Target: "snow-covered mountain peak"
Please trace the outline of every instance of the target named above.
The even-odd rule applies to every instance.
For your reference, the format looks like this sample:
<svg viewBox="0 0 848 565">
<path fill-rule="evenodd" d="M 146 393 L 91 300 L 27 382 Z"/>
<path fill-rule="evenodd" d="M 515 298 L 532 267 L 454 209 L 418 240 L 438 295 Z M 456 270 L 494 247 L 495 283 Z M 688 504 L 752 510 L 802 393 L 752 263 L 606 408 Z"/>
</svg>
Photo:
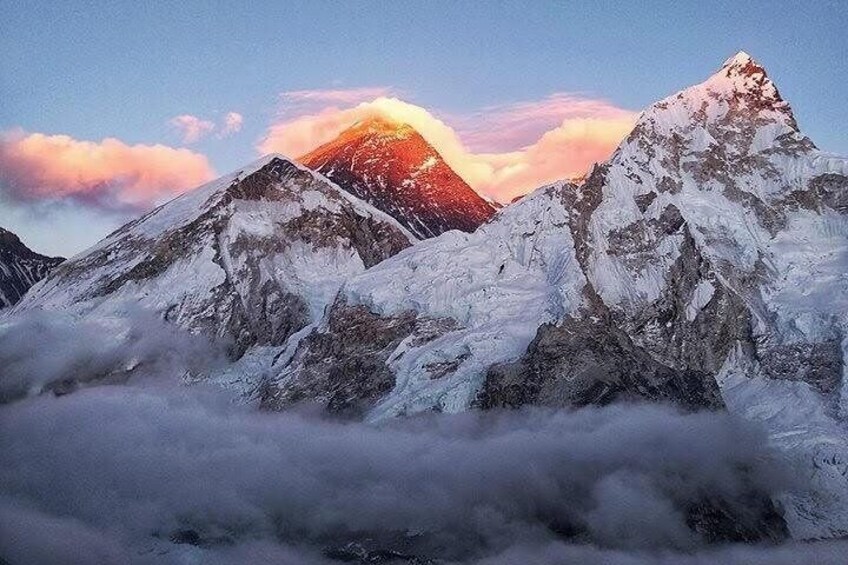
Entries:
<svg viewBox="0 0 848 565">
<path fill-rule="evenodd" d="M 35 252 L 28 248 L 15 233 L 0 227 L 0 309 L 13 305 L 21 299 L 30 287 L 45 276 L 65 259 L 60 257 L 48 257 Z"/>
<path fill-rule="evenodd" d="M 146 308 L 191 331 L 231 340 L 235 357 L 255 345 L 281 346 L 290 336 L 318 318 L 345 280 L 410 245 L 414 238 L 391 217 L 342 190 L 321 175 L 273 153 L 216 180 L 185 193 L 110 234 L 107 238 L 63 264 L 15 306 L 17 312 L 35 309 L 64 310 L 80 316 L 120 317 L 129 303 Z"/>
<path fill-rule="evenodd" d="M 744 51 L 740 51 L 726 60 L 722 65 L 722 69 L 726 69 L 728 73 L 732 72 L 749 74 L 754 73 L 764 73 L 764 69 L 751 55 Z"/>
<path fill-rule="evenodd" d="M 733 152 L 740 153 L 755 152 L 776 145 L 792 146 L 792 148 L 814 148 L 813 144 L 801 135 L 789 105 L 782 99 L 777 88 L 762 66 L 744 52 L 740 52 L 725 62 L 719 70 L 703 82 L 683 90 L 656 103 L 647 109 L 638 120 L 634 132 L 651 131 L 663 136 L 680 135 L 695 139 L 700 146 L 725 145 Z"/>
</svg>

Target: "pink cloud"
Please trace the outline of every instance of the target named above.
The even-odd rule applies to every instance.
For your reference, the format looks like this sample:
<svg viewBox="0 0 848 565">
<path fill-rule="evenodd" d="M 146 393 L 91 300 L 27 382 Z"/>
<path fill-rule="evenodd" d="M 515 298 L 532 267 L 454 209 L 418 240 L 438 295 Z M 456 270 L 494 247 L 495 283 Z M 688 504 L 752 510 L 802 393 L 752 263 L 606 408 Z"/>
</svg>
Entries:
<svg viewBox="0 0 848 565">
<path fill-rule="evenodd" d="M 480 194 L 505 202 L 547 183 L 584 174 L 593 163 L 605 160 L 633 126 L 635 114 L 602 101 L 586 99 L 570 95 L 557 94 L 535 103 L 529 102 L 486 109 L 472 115 L 450 118 L 458 127 L 449 125 L 424 108 L 393 98 L 381 97 L 343 109 L 332 107 L 290 118 L 283 117 L 269 127 L 257 148 L 262 153 L 279 152 L 296 158 L 331 140 L 355 122 L 377 114 L 410 124 L 432 145 L 438 150 L 448 164 Z M 475 150 L 471 149 L 467 139 L 471 139 Z"/>
<path fill-rule="evenodd" d="M 18 130 L 0 134 L 0 187 L 10 196 L 19 200 L 47 200 L 74 199 L 105 207 L 148 207 L 162 198 L 176 194 L 214 178 L 214 172 L 205 156 L 184 148 L 174 148 L 162 145 L 129 145 L 117 139 L 107 138 L 99 142 L 77 140 L 67 135 L 49 135 Z"/>
<path fill-rule="evenodd" d="M 173 118 L 169 120 L 168 124 L 179 131 L 182 137 L 183 143 L 188 144 L 195 143 L 210 134 L 216 127 L 214 123 L 189 114 L 184 114 Z"/>
<path fill-rule="evenodd" d="M 488 107 L 468 115 L 458 116 L 452 120 L 459 134 L 471 150 L 479 152 L 509 151 L 525 147 L 537 142 L 545 133 L 560 126 L 567 120 L 595 119 L 616 121 L 622 119 L 634 119 L 634 113 L 620 108 L 604 100 L 594 99 L 571 93 L 554 93 L 541 100 L 521 102 Z"/>
</svg>

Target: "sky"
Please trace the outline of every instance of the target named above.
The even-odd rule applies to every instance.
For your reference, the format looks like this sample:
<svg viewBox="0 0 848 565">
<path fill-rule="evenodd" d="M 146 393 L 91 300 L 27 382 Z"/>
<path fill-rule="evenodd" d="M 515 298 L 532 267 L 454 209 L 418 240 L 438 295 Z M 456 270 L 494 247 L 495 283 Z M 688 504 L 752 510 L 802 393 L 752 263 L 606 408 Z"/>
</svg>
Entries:
<svg viewBox="0 0 848 565">
<path fill-rule="evenodd" d="M 643 2 L 622 6 L 620 2 L 318 2 L 229 2 L 205 1 L 121 3 L 111 2 L 27 2 L 4 0 L 0 5 L 0 226 L 16 231 L 35 251 L 71 256 L 155 204 L 274 150 L 295 158 L 370 112 L 386 112 L 412 122 L 478 192 L 503 201 L 552 179 L 581 174 L 594 161 L 603 160 L 625 134 L 638 112 L 653 102 L 708 77 L 732 54 L 744 49 L 763 64 L 793 108 L 801 128 L 823 150 L 848 155 L 848 37 L 848 3 L 819 1 L 803 6 L 794 2 Z"/>
</svg>

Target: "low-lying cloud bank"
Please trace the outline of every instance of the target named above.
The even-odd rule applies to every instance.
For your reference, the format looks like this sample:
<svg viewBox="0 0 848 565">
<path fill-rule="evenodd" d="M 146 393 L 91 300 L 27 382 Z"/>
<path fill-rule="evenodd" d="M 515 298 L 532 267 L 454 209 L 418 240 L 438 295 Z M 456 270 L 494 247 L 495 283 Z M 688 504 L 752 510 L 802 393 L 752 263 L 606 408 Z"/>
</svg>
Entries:
<svg viewBox="0 0 848 565">
<path fill-rule="evenodd" d="M 137 339 L 119 339 L 105 349 L 94 325 L 73 333 L 59 321 L 28 319 L 15 337 L 0 333 L 0 355 L 19 349 L 15 380 L 34 383 L 62 371 L 84 381 L 90 367 L 111 366 L 114 359 L 145 359 L 125 384 L 88 387 L 60 397 L 46 394 L 0 405 L 0 557 L 11 563 L 328 563 L 337 558 L 415 555 L 440 558 L 443 563 L 749 563 L 839 562 L 846 544 L 791 545 L 774 547 L 710 546 L 687 526 L 681 507 L 706 497 L 731 500 L 752 489 L 773 495 L 796 486 L 794 476 L 768 447 L 762 431 L 726 413 L 683 414 L 663 406 L 614 406 L 568 412 L 539 410 L 416 417 L 380 426 L 326 420 L 306 412 L 264 413 L 234 402 L 228 394 L 208 386 L 174 387 L 204 346 L 169 335 L 156 337 L 154 322 L 137 321 Z M 46 341 L 35 339 L 47 327 Z"/>
</svg>

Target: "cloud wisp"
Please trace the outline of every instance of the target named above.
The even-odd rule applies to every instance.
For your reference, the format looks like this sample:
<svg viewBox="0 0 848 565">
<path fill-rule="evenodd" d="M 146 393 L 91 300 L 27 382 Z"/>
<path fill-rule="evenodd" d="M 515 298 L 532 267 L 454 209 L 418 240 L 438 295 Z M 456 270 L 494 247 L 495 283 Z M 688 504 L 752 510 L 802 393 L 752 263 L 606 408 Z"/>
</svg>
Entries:
<svg viewBox="0 0 848 565">
<path fill-rule="evenodd" d="M 373 100 L 377 98 L 390 96 L 393 92 L 389 87 L 361 87 L 345 89 L 315 89 L 287 91 L 280 94 L 281 108 L 281 113 L 303 113 L 307 111 L 319 111 L 329 107 L 348 107 Z"/>
<path fill-rule="evenodd" d="M 244 120 L 243 115 L 237 112 L 230 111 L 226 114 L 223 120 L 223 123 L 219 133 L 219 137 L 224 138 L 236 133 L 241 130 Z"/>
<path fill-rule="evenodd" d="M 188 114 L 184 114 L 175 117 L 169 120 L 168 124 L 179 132 L 182 138 L 183 144 L 192 144 L 197 142 L 204 138 L 215 130 L 215 124 L 211 121 L 202 119 L 196 116 Z"/>
<path fill-rule="evenodd" d="M 174 195 L 214 178 L 215 173 L 205 156 L 185 148 L 175 148 L 164 145 L 128 144 L 118 139 L 108 138 L 98 142 L 75 139 L 67 135 L 53 135 L 15 130 L 0 134 L 0 188 L 13 200 L 24 202 L 66 199 L 101 208 L 114 209 L 132 208 L 143 209 L 148 208 L 162 198 Z"/>
<path fill-rule="evenodd" d="M 543 100 L 491 107 L 465 116 L 438 117 L 427 109 L 384 94 L 372 99 L 367 98 L 386 89 L 355 89 L 351 91 L 300 91 L 282 95 L 284 107 L 276 121 L 268 129 L 257 147 L 261 153 L 278 152 L 296 158 L 329 141 L 355 122 L 377 115 L 409 123 L 441 153 L 447 163 L 480 194 L 505 202 L 549 182 L 583 175 L 593 163 L 605 160 L 633 126 L 635 114 L 606 102 L 570 94 L 555 94 Z"/>
<path fill-rule="evenodd" d="M 217 131 L 217 139 L 223 139 L 240 131 L 244 121 L 243 115 L 237 112 L 231 111 L 225 114 L 220 124 L 189 114 L 185 114 L 177 116 L 168 121 L 168 125 L 172 127 L 180 134 L 183 144 L 190 145 L 200 141 Z"/>
</svg>

